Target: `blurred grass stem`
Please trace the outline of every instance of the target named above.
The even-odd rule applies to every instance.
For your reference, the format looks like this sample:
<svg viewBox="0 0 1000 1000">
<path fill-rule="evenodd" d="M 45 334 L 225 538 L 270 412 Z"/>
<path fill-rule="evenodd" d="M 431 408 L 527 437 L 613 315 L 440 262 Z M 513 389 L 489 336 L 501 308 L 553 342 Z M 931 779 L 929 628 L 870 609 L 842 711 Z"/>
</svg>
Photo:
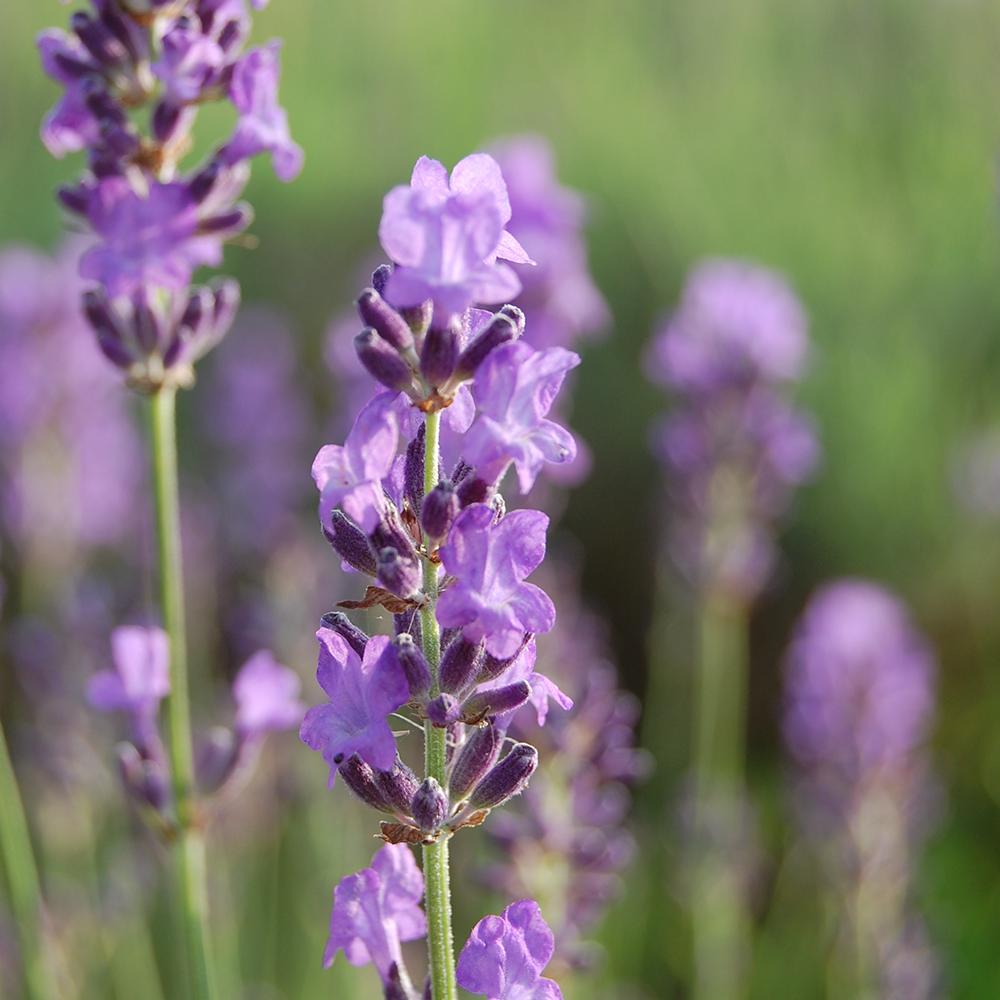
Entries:
<svg viewBox="0 0 1000 1000">
<path fill-rule="evenodd" d="M 749 919 L 741 857 L 744 851 L 745 824 L 743 803 L 748 657 L 747 611 L 741 603 L 709 590 L 702 595 L 699 611 L 694 748 L 694 853 L 691 887 L 691 914 L 695 969 L 694 1000 L 740 1000 L 745 996 L 749 965 Z"/>
<path fill-rule="evenodd" d="M 164 625 L 170 640 L 170 670 L 171 692 L 167 701 L 170 756 L 178 825 L 177 839 L 174 845 L 174 860 L 182 901 L 183 938 L 186 944 L 190 987 L 193 1000 L 216 1000 L 216 988 L 208 936 L 208 902 L 204 836 L 198 825 L 189 703 L 176 437 L 176 390 L 170 387 L 161 389 L 150 396 L 150 419 L 160 580 L 160 595 Z"/>
<path fill-rule="evenodd" d="M 31 845 L 26 817 L 4 733 L 0 725 L 0 849 L 6 874 L 9 904 L 16 924 L 26 996 L 32 1000 L 50 1000 L 60 995 L 55 984 L 55 977 L 46 956 L 43 926 L 44 913 L 38 873 Z"/>
<path fill-rule="evenodd" d="M 438 843 L 423 846 L 423 869 L 425 884 L 430 972 L 433 1000 L 457 1000 L 451 904 L 448 833 L 443 833 Z M 421 612 L 422 648 L 434 678 L 432 695 L 438 695 L 437 674 L 440 657 L 440 635 L 435 613 L 437 590 L 438 565 L 426 559 L 423 565 L 423 589 L 429 600 Z M 446 767 L 447 729 L 433 726 L 429 720 L 425 724 L 425 775 L 436 779 L 442 788 L 447 788 Z M 431 413 L 426 418 L 424 493 L 429 493 L 438 482 L 440 413 Z"/>
</svg>

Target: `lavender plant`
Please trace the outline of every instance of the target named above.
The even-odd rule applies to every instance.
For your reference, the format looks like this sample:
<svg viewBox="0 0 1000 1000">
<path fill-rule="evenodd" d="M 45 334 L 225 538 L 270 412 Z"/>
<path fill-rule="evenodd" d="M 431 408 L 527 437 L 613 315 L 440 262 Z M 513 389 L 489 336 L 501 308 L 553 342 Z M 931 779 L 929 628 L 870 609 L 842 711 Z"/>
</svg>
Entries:
<svg viewBox="0 0 1000 1000">
<path fill-rule="evenodd" d="M 103 352 L 125 375 L 126 383 L 149 397 L 163 617 L 169 643 L 169 797 L 150 805 L 175 847 L 193 995 L 200 1000 L 216 993 L 207 928 L 204 839 L 198 803 L 189 711 L 176 455 L 175 390 L 193 384 L 195 362 L 225 334 L 239 302 L 239 286 L 230 279 L 191 287 L 196 267 L 221 264 L 223 243 L 243 233 L 253 217 L 248 205 L 237 200 L 249 177 L 249 158 L 268 151 L 278 178 L 291 181 L 302 165 L 302 152 L 290 137 L 285 113 L 277 102 L 280 42 L 245 50 L 252 20 L 242 0 L 94 0 L 92 9 L 73 14 L 70 33 L 49 29 L 37 38 L 43 67 L 66 90 L 42 126 L 42 140 L 55 156 L 85 150 L 88 164 L 77 183 L 59 190 L 60 203 L 95 239 L 80 261 L 80 274 L 90 285 L 83 297 L 84 311 Z M 191 132 L 201 103 L 228 99 L 239 115 L 232 133 L 199 166 L 183 174 L 180 165 L 192 146 Z M 117 664 L 123 685 L 128 671 L 120 657 Z M 123 761 L 127 780 L 135 772 Z"/>
<path fill-rule="evenodd" d="M 905 998 L 918 1000 L 936 995 L 938 961 L 911 898 L 912 872 L 925 828 L 930 775 L 925 747 L 934 709 L 935 658 L 899 598 L 871 582 L 849 579 L 827 584 L 813 595 L 798 625 L 787 655 L 784 736 L 796 765 L 795 795 L 802 826 L 820 853 L 838 913 L 834 951 L 828 977 L 830 996 Z"/>
<path fill-rule="evenodd" d="M 790 406 L 787 390 L 802 373 L 807 351 L 806 316 L 786 281 L 773 272 L 738 261 L 712 260 L 699 265 L 688 278 L 680 306 L 650 347 L 650 377 L 671 389 L 679 405 L 657 431 L 654 446 L 668 469 L 671 506 L 668 552 L 693 592 L 697 618 L 691 827 L 690 906 L 695 957 L 694 995 L 702 1000 L 728 1000 L 744 995 L 749 956 L 749 924 L 745 865 L 747 812 L 743 788 L 747 669 L 747 624 L 750 607 L 770 576 L 775 561 L 774 524 L 817 461 L 817 445 L 809 420 Z"/>
<path fill-rule="evenodd" d="M 409 183 L 387 194 L 378 236 L 392 264 L 380 267 L 356 304 L 365 329 L 354 338 L 358 359 L 383 388 L 361 410 L 344 444 L 321 448 L 313 466 L 322 530 L 346 567 L 374 578 L 361 601 L 340 602 L 347 609 L 381 606 L 394 614 L 394 636 L 368 636 L 339 611 L 323 617 L 318 680 L 331 701 L 308 711 L 300 735 L 329 764 L 331 786 L 338 774 L 363 803 L 392 817 L 380 823 L 384 846 L 370 868 L 342 880 L 336 892 L 326 963 L 342 948 L 351 963 L 375 963 L 388 998 L 416 996 L 398 944 L 428 934 L 430 994 L 437 1000 L 456 997 L 458 985 L 493 998 L 559 997 L 558 986 L 541 976 L 555 942 L 535 903 L 525 900 L 479 923 L 455 966 L 452 941 L 449 862 L 449 839 L 522 791 L 539 763 L 536 748 L 507 736 L 512 713 L 529 701 L 569 703 L 550 679 L 535 671 L 535 634 L 551 630 L 556 614 L 549 596 L 525 579 L 544 559 L 547 515 L 527 508 L 507 513 L 500 488 L 512 466 L 522 495 L 530 490 L 545 462 L 571 462 L 576 450 L 572 435 L 547 417 L 564 378 L 580 359 L 560 346 L 537 351 L 523 341 L 524 313 L 509 304 L 492 314 L 474 307 L 515 298 L 522 286 L 507 262 L 531 263 L 506 226 L 512 216 L 507 189 L 495 159 L 473 153 L 448 172 L 438 161 L 420 158 Z M 420 777 L 400 758 L 389 717 L 406 709 L 424 731 L 424 774 Z M 407 844 L 423 845 L 423 875 L 417 870 Z M 442 432 L 450 435 L 451 460 L 442 465 Z M 426 889 L 426 918 L 417 905 Z"/>
</svg>

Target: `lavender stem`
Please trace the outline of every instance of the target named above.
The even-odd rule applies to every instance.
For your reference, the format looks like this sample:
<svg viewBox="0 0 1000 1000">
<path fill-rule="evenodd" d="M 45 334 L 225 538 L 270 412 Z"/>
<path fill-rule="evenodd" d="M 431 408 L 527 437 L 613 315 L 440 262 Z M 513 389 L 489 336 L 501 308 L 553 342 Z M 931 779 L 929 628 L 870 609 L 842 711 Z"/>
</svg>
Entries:
<svg viewBox="0 0 1000 1000">
<path fill-rule="evenodd" d="M 425 882 L 429 959 L 433 1000 L 457 1000 L 451 904 L 448 833 L 443 832 L 438 843 L 423 846 L 423 870 Z M 425 558 L 423 565 L 424 592 L 430 601 L 421 611 L 422 647 L 433 677 L 432 696 L 439 694 L 438 669 L 440 658 L 440 635 L 435 613 L 438 565 Z M 436 727 L 428 720 L 425 724 L 425 775 L 436 779 L 442 788 L 447 788 L 446 765 L 447 729 Z M 438 477 L 440 412 L 427 415 L 425 426 L 424 493 L 428 495 L 436 485 Z"/>
<path fill-rule="evenodd" d="M 9 898 L 18 933 L 26 995 L 31 1000 L 49 1000 L 60 995 L 52 981 L 53 977 L 44 953 L 43 906 L 39 880 L 23 805 L 2 727 L 0 727 L 0 848 L 6 873 Z"/>
<path fill-rule="evenodd" d="M 739 859 L 739 840 L 743 826 L 742 807 L 748 655 L 746 610 L 739 602 L 710 592 L 701 594 L 696 689 L 696 728 L 694 736 L 694 841 L 696 854 L 692 874 L 691 914 L 695 961 L 694 1000 L 739 1000 L 745 995 L 749 953 L 749 923 Z"/>
<path fill-rule="evenodd" d="M 171 692 L 167 700 L 170 757 L 179 830 L 174 847 L 175 861 L 182 899 L 183 938 L 186 942 L 193 1000 L 216 1000 L 214 972 L 208 938 L 208 901 L 204 837 L 197 822 L 188 684 L 176 439 L 175 388 L 165 386 L 150 396 L 150 427 L 154 472 L 154 489 L 160 577 L 160 592 L 164 625 L 170 640 L 170 668 Z"/>
</svg>

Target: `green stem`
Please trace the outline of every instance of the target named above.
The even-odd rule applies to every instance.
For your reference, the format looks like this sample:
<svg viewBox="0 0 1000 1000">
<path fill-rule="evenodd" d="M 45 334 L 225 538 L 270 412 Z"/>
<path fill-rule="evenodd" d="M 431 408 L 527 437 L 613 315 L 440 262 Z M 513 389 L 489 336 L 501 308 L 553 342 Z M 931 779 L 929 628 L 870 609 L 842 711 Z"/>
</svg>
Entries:
<svg viewBox="0 0 1000 1000">
<path fill-rule="evenodd" d="M 744 833 L 743 786 L 745 766 L 745 725 L 748 658 L 746 609 L 739 603 L 710 593 L 702 595 L 699 611 L 699 639 L 694 746 L 695 798 L 694 806 L 695 854 L 693 860 L 691 913 L 695 963 L 694 1000 L 740 1000 L 745 996 L 749 959 L 749 918 L 740 858 Z"/>
<path fill-rule="evenodd" d="M 17 928 L 27 997 L 31 1000 L 51 1000 L 58 995 L 52 971 L 43 952 L 43 906 L 38 874 L 33 853 L 24 809 L 3 730 L 0 725 L 0 848 L 6 873 L 10 905 Z"/>
<path fill-rule="evenodd" d="M 150 414 L 161 597 L 164 624 L 170 640 L 170 667 L 171 693 L 167 701 L 170 758 L 178 824 L 174 855 L 182 901 L 183 936 L 186 943 L 192 1000 L 214 1000 L 216 992 L 208 938 L 208 902 L 204 839 L 197 823 L 188 682 L 176 438 L 175 388 L 162 388 L 150 397 Z"/>
<path fill-rule="evenodd" d="M 451 904 L 448 833 L 443 833 L 438 843 L 423 846 L 423 854 L 430 972 L 433 1000 L 457 1000 Z M 430 601 L 421 611 L 422 646 L 434 679 L 432 694 L 437 695 L 437 673 L 440 657 L 440 635 L 435 613 L 437 590 L 438 566 L 429 560 L 424 560 L 424 591 Z M 435 778 L 443 788 L 447 788 L 446 769 L 447 731 L 426 721 L 425 726 L 425 774 Z M 438 480 L 440 413 L 432 413 L 426 419 L 424 483 L 425 495 L 433 489 Z"/>
</svg>

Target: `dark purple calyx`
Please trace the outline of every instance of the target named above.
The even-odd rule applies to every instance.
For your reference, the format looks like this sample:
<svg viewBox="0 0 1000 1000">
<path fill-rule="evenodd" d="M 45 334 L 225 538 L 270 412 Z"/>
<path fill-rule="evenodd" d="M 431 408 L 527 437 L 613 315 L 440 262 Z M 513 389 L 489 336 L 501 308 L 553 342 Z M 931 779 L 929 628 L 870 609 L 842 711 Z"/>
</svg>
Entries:
<svg viewBox="0 0 1000 1000">
<path fill-rule="evenodd" d="M 403 599 L 413 598 L 419 593 L 422 583 L 422 571 L 419 562 L 414 558 L 408 558 L 392 546 L 386 546 L 379 551 L 376 563 L 376 579 L 379 584 L 391 593 Z"/>
<path fill-rule="evenodd" d="M 412 802 L 411 815 L 417 826 L 426 833 L 432 833 L 439 830 L 447 814 L 448 800 L 442 788 L 435 778 L 427 776 L 421 784 L 414 796 Z"/>
<path fill-rule="evenodd" d="M 420 372 L 429 385 L 436 387 L 443 385 L 451 376 L 458 358 L 459 350 L 459 333 L 452 325 L 445 328 L 432 328 L 426 332 L 420 355 Z"/>
<path fill-rule="evenodd" d="M 391 811 L 407 816 L 410 814 L 413 798 L 419 787 L 419 783 L 414 773 L 398 757 L 391 771 L 373 770 L 373 780 Z"/>
<path fill-rule="evenodd" d="M 363 802 L 370 807 L 382 812 L 393 814 L 397 811 L 387 800 L 375 779 L 375 770 L 356 753 L 354 753 L 338 767 L 338 773 L 343 779 L 351 791 Z"/>
<path fill-rule="evenodd" d="M 448 480 L 441 480 L 424 499 L 420 514 L 422 530 L 428 539 L 437 543 L 446 538 L 452 523 L 460 510 L 460 502 L 454 485 Z"/>
<path fill-rule="evenodd" d="M 483 642 L 473 643 L 460 633 L 444 650 L 439 667 L 439 684 L 442 691 L 457 695 L 461 695 L 474 683 L 479 671 L 479 663 L 484 647 Z"/>
<path fill-rule="evenodd" d="M 477 722 L 488 716 L 503 715 L 516 710 L 530 700 L 531 688 L 527 681 L 523 680 L 512 684 L 474 694 L 463 703 L 462 710 L 463 721 Z"/>
<path fill-rule="evenodd" d="M 427 705 L 426 711 L 427 717 L 435 727 L 444 728 L 457 722 L 461 715 L 461 705 L 455 697 L 448 693 L 441 693 Z"/>
<path fill-rule="evenodd" d="M 449 780 L 449 790 L 453 801 L 457 802 L 463 799 L 494 765 L 499 757 L 503 744 L 503 736 L 492 722 L 484 726 L 472 729 L 457 754 Z"/>
<path fill-rule="evenodd" d="M 338 510 L 333 510 L 330 526 L 322 525 L 323 534 L 342 560 L 354 569 L 374 578 L 377 572 L 376 556 L 368 537 L 349 517 Z"/>
<path fill-rule="evenodd" d="M 328 612 L 322 616 L 321 621 L 322 627 L 335 631 L 346 641 L 359 656 L 363 658 L 369 636 L 359 628 L 343 612 Z"/>
<path fill-rule="evenodd" d="M 455 366 L 454 377 L 459 380 L 465 380 L 473 377 L 480 364 L 491 351 L 502 344 L 518 338 L 523 333 L 525 321 L 523 312 L 514 305 L 506 305 L 494 316 L 473 342 L 462 351 Z"/>
<path fill-rule="evenodd" d="M 413 373 L 409 365 L 396 350 L 373 329 L 369 327 L 359 333 L 353 342 L 359 359 L 367 371 L 379 382 L 394 391 L 404 391 L 412 396 L 414 392 Z"/>
<path fill-rule="evenodd" d="M 538 752 L 532 745 L 518 742 L 502 760 L 491 769 L 475 788 L 469 798 L 469 806 L 474 809 L 490 809 L 500 805 L 521 792 L 526 786 L 538 763 Z"/>
<path fill-rule="evenodd" d="M 373 288 L 367 288 L 361 294 L 356 303 L 360 317 L 367 327 L 373 328 L 383 340 L 393 347 L 399 354 L 413 350 L 414 344 L 413 334 L 406 320 L 382 298 L 378 291 Z"/>
<path fill-rule="evenodd" d="M 421 699 L 426 696 L 430 689 L 432 682 L 432 677 L 430 667 L 422 651 L 409 633 L 402 633 L 394 640 L 400 663 L 407 680 L 412 698 Z"/>
</svg>

